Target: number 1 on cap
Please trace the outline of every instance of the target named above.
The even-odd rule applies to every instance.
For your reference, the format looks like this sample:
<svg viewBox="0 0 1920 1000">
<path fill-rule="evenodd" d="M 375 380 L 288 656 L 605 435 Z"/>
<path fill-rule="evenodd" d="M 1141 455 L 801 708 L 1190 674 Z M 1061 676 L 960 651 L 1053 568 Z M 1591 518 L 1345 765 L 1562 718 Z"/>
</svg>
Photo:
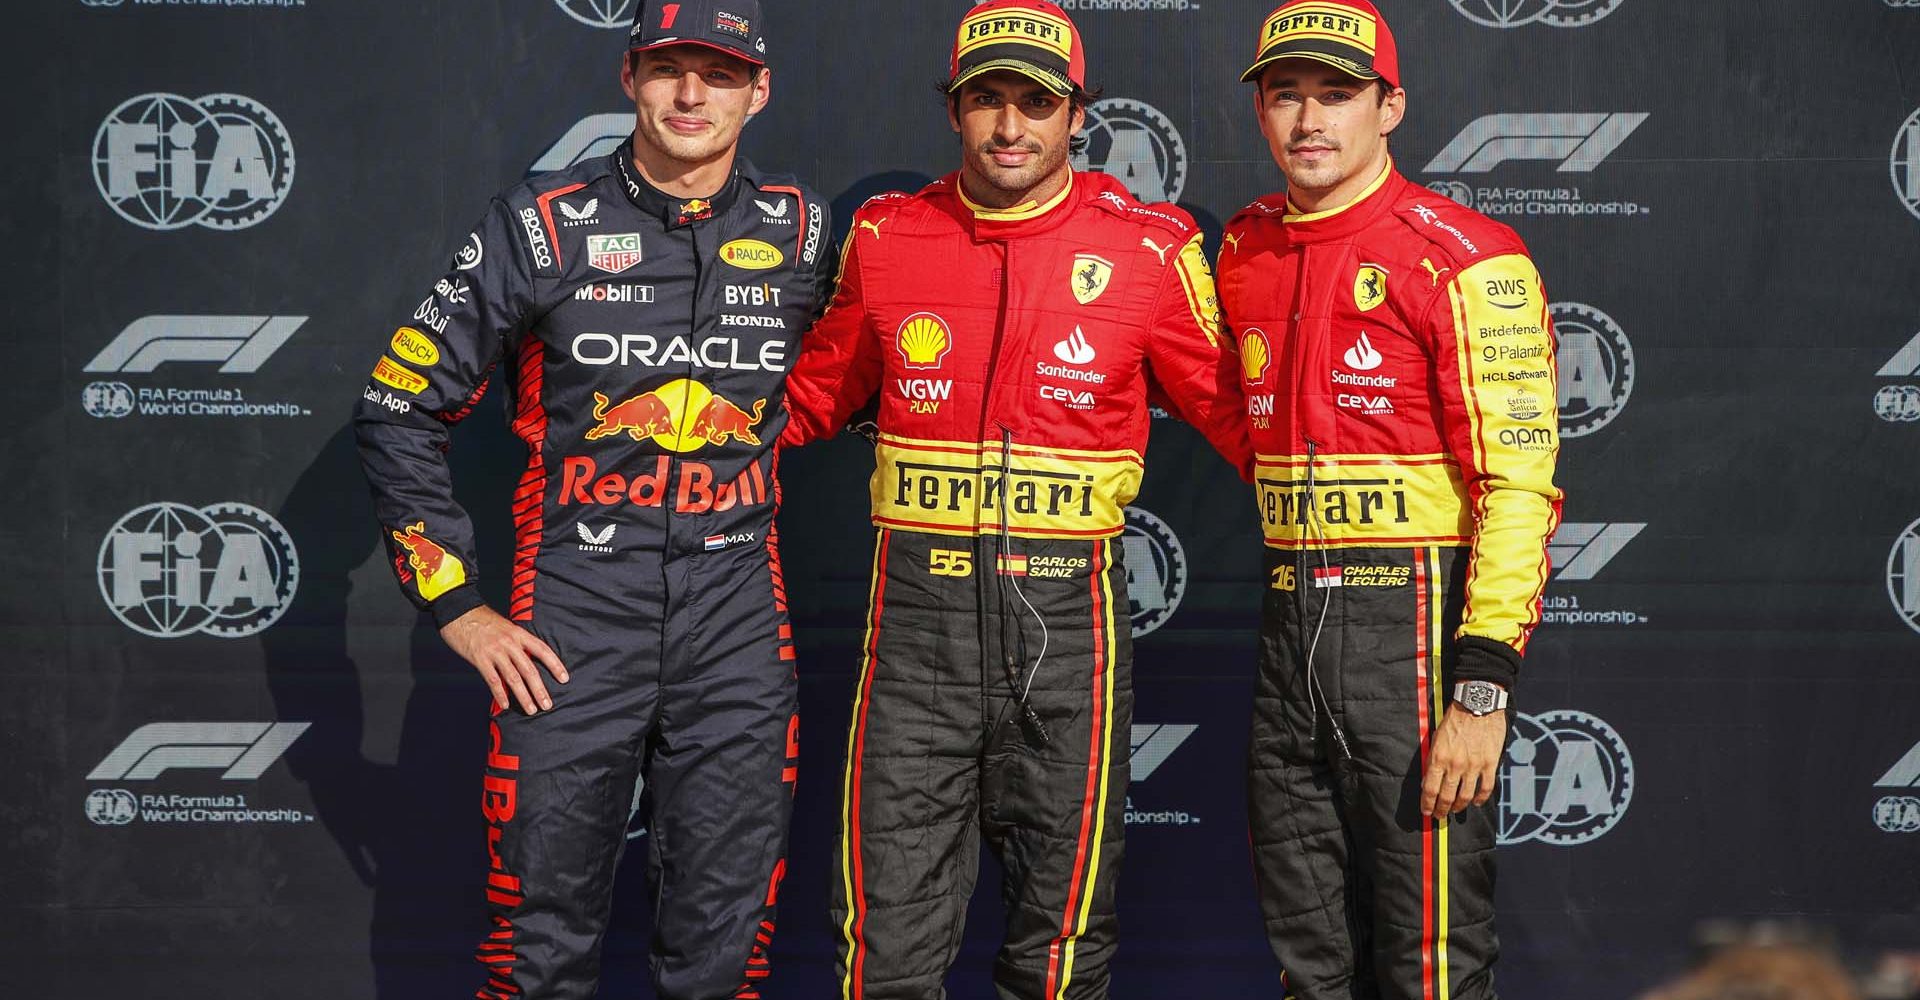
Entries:
<svg viewBox="0 0 1920 1000">
<path fill-rule="evenodd" d="M 663 5 L 662 10 L 663 14 L 660 29 L 665 30 L 670 29 L 677 17 L 681 4 L 677 3 Z"/>
</svg>

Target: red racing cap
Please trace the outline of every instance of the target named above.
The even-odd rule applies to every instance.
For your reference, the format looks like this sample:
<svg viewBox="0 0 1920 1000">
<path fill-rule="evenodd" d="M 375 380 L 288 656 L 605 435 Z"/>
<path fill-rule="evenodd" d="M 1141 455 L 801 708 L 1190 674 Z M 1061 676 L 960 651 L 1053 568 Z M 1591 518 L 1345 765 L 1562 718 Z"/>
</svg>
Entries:
<svg viewBox="0 0 1920 1000">
<path fill-rule="evenodd" d="M 960 22 L 951 56 L 949 93 L 957 89 L 965 81 L 988 71 L 1006 69 L 1026 75 L 1063 97 L 1086 85 L 1085 49 L 1076 25 L 1058 6 L 1046 0 L 991 0 L 974 6 Z"/>
<path fill-rule="evenodd" d="M 629 39 L 629 53 L 681 44 L 693 44 L 717 50 L 744 60 L 756 66 L 766 66 L 766 42 L 763 34 L 762 13 L 758 0 L 647 0 L 634 20 Z"/>
<path fill-rule="evenodd" d="M 1317 60 L 1364 80 L 1380 79 L 1389 87 L 1398 87 L 1399 73 L 1397 46 L 1386 21 L 1370 0 L 1287 0 L 1269 14 L 1261 28 L 1254 62 L 1241 76 L 1242 83 L 1254 80 L 1267 65 L 1284 58 L 1304 58 Z"/>
</svg>

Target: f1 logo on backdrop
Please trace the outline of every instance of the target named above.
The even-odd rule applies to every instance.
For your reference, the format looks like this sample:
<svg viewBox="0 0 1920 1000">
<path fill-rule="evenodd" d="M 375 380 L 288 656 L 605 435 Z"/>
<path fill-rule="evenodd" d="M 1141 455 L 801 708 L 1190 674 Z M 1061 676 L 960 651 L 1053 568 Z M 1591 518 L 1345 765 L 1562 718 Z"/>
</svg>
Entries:
<svg viewBox="0 0 1920 1000">
<path fill-rule="evenodd" d="M 1876 782 L 1876 788 L 1905 790 L 1910 794 L 1884 796 L 1874 805 L 1874 822 L 1882 831 L 1890 833 L 1920 833 L 1920 798 L 1913 793 L 1920 788 L 1920 742 L 1916 744 Z"/>
<path fill-rule="evenodd" d="M 1557 27 L 1582 27 L 1602 19 L 1621 5 L 1625 0 L 1450 0 L 1457 11 L 1476 23 L 1493 28 L 1514 28 L 1530 24 L 1541 24 Z"/>
<path fill-rule="evenodd" d="M 1568 523 L 1560 524 L 1546 548 L 1555 570 L 1551 579 L 1562 582 L 1591 580 L 1647 527 L 1647 523 Z"/>
<path fill-rule="evenodd" d="M 1608 723 L 1593 715 L 1575 710 L 1557 710 L 1534 715 L 1515 713 L 1499 779 L 1498 844 L 1509 845 L 1534 840 L 1559 846 L 1572 846 L 1598 839 L 1618 824 L 1627 811 L 1634 789 L 1634 767 L 1626 743 Z"/>
<path fill-rule="evenodd" d="M 1897 195 L 1910 212 L 1920 219 L 1920 109 L 1916 109 L 1906 120 L 1896 134 L 1890 154 L 1890 176 Z"/>
<path fill-rule="evenodd" d="M 602 29 L 624 29 L 630 26 L 635 16 L 638 0 L 555 0 L 556 4 L 567 14 L 583 24 Z"/>
<path fill-rule="evenodd" d="M 1193 724 L 1148 724 L 1134 723 L 1130 733 L 1130 774 L 1132 783 L 1145 782 L 1199 727 Z"/>
<path fill-rule="evenodd" d="M 290 192 L 295 168 L 294 148 L 286 128 L 272 111 L 257 101 L 238 94 L 211 94 L 196 99 L 168 93 L 151 93 L 129 99 L 110 112 L 96 133 L 91 157 L 96 185 L 105 201 L 124 219 L 144 228 L 166 231 L 197 225 L 218 230 L 235 230 L 254 226 L 275 212 Z"/>
<path fill-rule="evenodd" d="M 1887 569 L 1887 583 L 1888 593 L 1896 611 L 1911 628 L 1920 633 L 1920 520 L 1916 520 L 1906 528 L 1896 540 L 1889 554 Z"/>
<path fill-rule="evenodd" d="M 139 781 L 156 779 L 170 769 L 220 769 L 222 780 L 251 780 L 259 778 L 312 724 L 305 722 L 240 722 L 232 723 L 150 723 L 134 731 L 86 776 L 89 781 Z"/>
<path fill-rule="evenodd" d="M 121 518 L 102 541 L 96 565 L 102 599 L 125 626 L 155 638 L 176 638 L 203 632 L 226 639 L 254 635 L 271 626 L 291 604 L 298 583 L 298 557 L 291 537 L 270 514 L 242 503 L 218 503 L 201 508 L 161 501 L 140 507 Z"/>
<path fill-rule="evenodd" d="M 1486 173 L 1508 160 L 1558 160 L 1557 172 L 1592 172 L 1649 118 L 1649 113 L 1617 112 L 1611 113 L 1505 113 L 1484 115 L 1468 125 L 1422 169 L 1428 173 Z"/>
<path fill-rule="evenodd" d="M 539 156 L 528 169 L 527 176 L 562 170 L 590 159 L 610 154 L 633 133 L 634 112 L 626 111 L 589 115 L 576 122 Z"/>
<path fill-rule="evenodd" d="M 1877 390 L 1874 399 L 1875 413 L 1884 421 L 1899 423 L 1920 422 L 1920 385 L 1908 384 L 1886 385 Z M 1916 334 L 1880 368 L 1877 374 L 1880 378 L 1911 379 L 1920 375 L 1920 334 Z"/>
<path fill-rule="evenodd" d="M 254 374 L 308 319 L 302 316 L 146 316 L 131 323 L 83 368 L 87 373 L 148 373 L 169 362 L 195 362 L 218 363 L 223 374 Z"/>
</svg>

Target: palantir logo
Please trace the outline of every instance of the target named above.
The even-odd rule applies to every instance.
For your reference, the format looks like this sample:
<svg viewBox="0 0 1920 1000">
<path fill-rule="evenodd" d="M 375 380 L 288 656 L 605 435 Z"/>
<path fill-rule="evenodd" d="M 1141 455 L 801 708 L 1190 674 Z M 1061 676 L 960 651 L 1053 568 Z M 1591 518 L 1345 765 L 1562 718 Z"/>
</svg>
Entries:
<svg viewBox="0 0 1920 1000">
<path fill-rule="evenodd" d="M 555 0 L 559 7 L 576 20 L 593 27 L 607 29 L 628 28 L 635 17 L 637 0 Z"/>
<path fill-rule="evenodd" d="M 1476 23 L 1495 28 L 1513 28 L 1529 24 L 1543 24 L 1555 27 L 1581 27 L 1602 19 L 1619 7 L 1624 0 L 1450 0 L 1457 11 Z"/>
<path fill-rule="evenodd" d="M 1874 806 L 1874 821 L 1882 831 L 1890 833 L 1909 833 L 1920 832 L 1920 798 L 1913 794 L 1883 796 Z M 1916 744 L 1876 782 L 1876 788 L 1908 790 L 1920 789 L 1920 742 Z"/>
<path fill-rule="evenodd" d="M 1916 109 L 1902 125 L 1895 137 L 1890 156 L 1890 175 L 1896 193 L 1910 212 L 1920 218 L 1920 109 Z"/>
<path fill-rule="evenodd" d="M 1193 724 L 1148 724 L 1134 723 L 1130 735 L 1130 774 L 1132 783 L 1145 782 L 1199 727 Z"/>
<path fill-rule="evenodd" d="M 1612 421 L 1626 406 L 1635 382 L 1634 353 L 1622 327 L 1609 316 L 1595 307 L 1575 302 L 1557 302 L 1550 305 L 1556 343 L 1557 389 L 1561 437 L 1574 438 L 1594 433 Z"/>
<path fill-rule="evenodd" d="M 225 638 L 249 636 L 269 628 L 290 606 L 298 583 L 298 557 L 291 537 L 270 514 L 242 503 L 220 503 L 201 508 L 161 501 L 143 506 L 124 516 L 106 535 L 99 551 L 97 570 L 101 594 L 116 617 L 133 630 L 156 638 L 175 638 L 202 632 Z"/>
<path fill-rule="evenodd" d="M 1920 519 L 1908 526 L 1894 544 L 1888 556 L 1887 577 L 1888 594 L 1896 610 L 1911 628 L 1920 633 Z"/>
<path fill-rule="evenodd" d="M 1508 160 L 1557 160 L 1557 172 L 1592 172 L 1650 117 L 1648 113 L 1614 112 L 1610 113 L 1506 113 L 1485 115 L 1469 124 L 1423 168 L 1427 173 L 1486 173 Z"/>
<path fill-rule="evenodd" d="M 1158 629 L 1175 613 L 1184 595 L 1187 577 L 1187 564 L 1182 545 L 1171 529 L 1158 517 L 1138 507 L 1127 507 L 1125 513 L 1125 527 L 1121 540 L 1126 573 L 1132 636 L 1137 639 Z"/>
<path fill-rule="evenodd" d="M 1143 202 L 1177 202 L 1184 189 L 1188 159 L 1183 139 L 1171 120 L 1157 109 L 1143 102 L 1121 98 L 1106 98 L 1087 106 L 1084 133 L 1088 143 L 1083 151 L 1072 157 L 1074 168 L 1106 173 L 1118 179 L 1135 198 Z"/>
<path fill-rule="evenodd" d="M 172 769 L 219 769 L 221 780 L 253 780 L 259 778 L 312 724 L 305 722 L 228 722 L 220 723 L 149 723 L 132 732 L 86 776 L 89 781 L 151 781 Z"/>
<path fill-rule="evenodd" d="M 1534 716 L 1516 712 L 1501 769 L 1498 842 L 1504 846 L 1534 840 L 1561 846 L 1572 846 L 1596 840 L 1617 825 L 1628 809 L 1633 794 L 1634 774 L 1630 753 L 1621 737 L 1608 723 L 1589 713 L 1557 709 Z"/>
<path fill-rule="evenodd" d="M 87 364 L 83 371 L 90 373 L 148 373 L 169 362 L 195 362 L 220 363 L 220 372 L 230 374 L 254 374 L 308 319 L 303 316 L 161 316 L 145 316 L 131 323 Z"/>
<path fill-rule="evenodd" d="M 574 124 L 540 155 L 527 170 L 528 176 L 561 170 L 593 158 L 609 155 L 633 133 L 634 113 L 627 112 L 588 115 Z"/>
<path fill-rule="evenodd" d="M 168 93 L 154 93 L 132 98 L 111 111 L 96 133 L 92 156 L 96 185 L 106 202 L 125 220 L 153 230 L 178 230 L 195 224 L 218 230 L 242 229 L 259 223 L 280 207 L 291 189 L 295 165 L 293 144 L 285 127 L 271 110 L 253 99 L 238 94 L 212 94 L 195 99 Z"/>
<path fill-rule="evenodd" d="M 1647 527 L 1647 523 L 1587 523 L 1565 522 L 1561 523 L 1547 545 L 1548 554 L 1555 569 L 1552 579 L 1561 582 L 1587 581 L 1592 579 Z"/>
</svg>

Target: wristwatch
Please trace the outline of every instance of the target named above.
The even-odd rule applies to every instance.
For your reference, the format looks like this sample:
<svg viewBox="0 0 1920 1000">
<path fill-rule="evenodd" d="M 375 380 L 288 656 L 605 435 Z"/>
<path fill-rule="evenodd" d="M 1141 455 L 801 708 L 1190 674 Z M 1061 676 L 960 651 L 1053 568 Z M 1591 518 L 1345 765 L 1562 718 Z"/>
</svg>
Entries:
<svg viewBox="0 0 1920 1000">
<path fill-rule="evenodd" d="M 1509 701 L 1509 692 L 1498 684 L 1482 680 L 1459 681 L 1454 687 L 1453 700 L 1475 717 L 1485 716 L 1508 707 Z"/>
</svg>

